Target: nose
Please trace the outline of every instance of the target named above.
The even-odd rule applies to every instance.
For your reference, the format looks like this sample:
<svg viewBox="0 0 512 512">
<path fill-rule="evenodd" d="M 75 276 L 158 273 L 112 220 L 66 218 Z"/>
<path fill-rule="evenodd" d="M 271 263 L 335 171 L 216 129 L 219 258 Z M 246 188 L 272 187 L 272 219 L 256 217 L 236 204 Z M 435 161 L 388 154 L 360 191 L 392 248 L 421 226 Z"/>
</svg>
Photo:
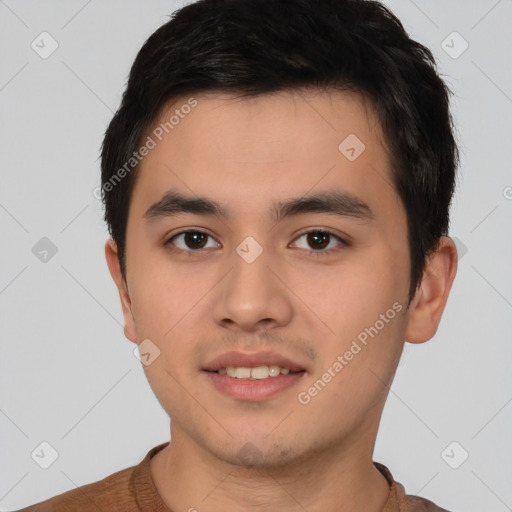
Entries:
<svg viewBox="0 0 512 512">
<path fill-rule="evenodd" d="M 233 331 L 256 332 L 286 325 L 290 322 L 293 316 L 292 294 L 284 284 L 282 278 L 278 280 L 278 265 L 272 262 L 264 252 L 254 261 L 250 263 L 246 261 L 235 252 L 230 260 L 231 270 L 215 289 L 215 295 L 213 301 L 213 313 L 216 324 Z"/>
</svg>

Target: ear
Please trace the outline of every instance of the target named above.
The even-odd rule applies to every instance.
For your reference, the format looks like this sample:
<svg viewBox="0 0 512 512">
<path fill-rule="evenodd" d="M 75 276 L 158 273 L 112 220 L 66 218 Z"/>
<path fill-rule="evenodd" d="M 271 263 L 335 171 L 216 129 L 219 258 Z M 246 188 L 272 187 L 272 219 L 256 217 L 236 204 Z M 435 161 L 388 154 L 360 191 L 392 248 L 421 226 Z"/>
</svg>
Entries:
<svg viewBox="0 0 512 512">
<path fill-rule="evenodd" d="M 137 343 L 137 339 L 134 318 L 132 312 L 132 306 L 126 281 L 122 274 L 118 255 L 117 244 L 113 239 L 109 239 L 105 245 L 105 254 L 108 267 L 111 275 L 118 289 L 124 318 L 124 331 L 126 338 L 135 343 Z"/>
<path fill-rule="evenodd" d="M 442 236 L 436 250 L 428 257 L 421 281 L 416 291 L 414 298 L 409 307 L 409 317 L 404 340 L 411 343 L 419 343 L 426 342 L 434 336 L 438 328 L 457 269 L 457 250 L 455 244 L 449 237 Z"/>
</svg>

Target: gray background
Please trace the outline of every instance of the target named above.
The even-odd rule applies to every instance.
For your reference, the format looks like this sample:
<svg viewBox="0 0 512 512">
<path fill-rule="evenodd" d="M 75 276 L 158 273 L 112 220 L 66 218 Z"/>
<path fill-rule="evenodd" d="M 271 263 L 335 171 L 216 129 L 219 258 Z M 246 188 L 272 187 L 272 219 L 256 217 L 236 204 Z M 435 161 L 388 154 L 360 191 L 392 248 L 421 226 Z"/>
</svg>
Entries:
<svg viewBox="0 0 512 512">
<path fill-rule="evenodd" d="M 0 223 L 3 243 L 0 253 L 0 390 L 0 510 L 18 509 L 138 463 L 150 448 L 169 439 L 168 419 L 149 388 L 139 361 L 133 356 L 134 345 L 124 338 L 119 298 L 104 261 L 103 246 L 108 233 L 102 219 L 102 206 L 92 193 L 99 184 L 99 147 L 107 124 L 119 103 L 130 65 L 142 43 L 182 2 L 156 1 L 6 1 L 0 1 L 0 139 L 1 149 Z M 410 494 L 421 494 L 450 510 L 471 512 L 512 510 L 512 378 L 510 368 L 512 360 L 512 239 L 511 235 L 512 201 L 511 145 L 512 83 L 510 60 L 512 0 L 447 1 L 397 0 L 388 2 L 412 36 L 433 50 L 442 72 L 455 93 L 453 105 L 462 153 L 460 179 L 453 207 L 451 235 L 457 238 L 461 255 L 458 275 L 437 336 L 426 344 L 406 346 L 383 416 L 374 459 L 386 464 Z M 44 440 L 58 452 L 58 457 L 48 469 L 42 469 L 30 455 L 34 452 L 52 456 Z M 45 30 L 58 42 L 58 49 L 45 60 L 31 48 L 32 40 L 46 52 L 52 47 Z M 45 236 L 57 247 L 57 254 L 44 253 Z"/>
</svg>

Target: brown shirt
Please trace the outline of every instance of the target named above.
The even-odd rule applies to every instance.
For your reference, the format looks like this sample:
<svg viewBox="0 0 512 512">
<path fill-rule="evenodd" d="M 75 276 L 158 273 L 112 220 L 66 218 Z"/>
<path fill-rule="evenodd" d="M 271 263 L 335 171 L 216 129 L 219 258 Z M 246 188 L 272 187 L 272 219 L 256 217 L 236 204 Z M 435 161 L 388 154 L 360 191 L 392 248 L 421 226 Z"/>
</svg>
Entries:
<svg viewBox="0 0 512 512">
<path fill-rule="evenodd" d="M 170 443 L 166 442 L 151 449 L 139 465 L 128 468 L 115 473 L 99 481 L 76 488 L 44 501 L 25 508 L 16 512 L 168 512 L 172 512 L 162 500 L 153 482 L 150 471 L 150 459 L 159 451 Z M 449 512 L 423 498 L 407 495 L 402 485 L 394 480 L 387 467 L 379 463 L 373 462 L 386 478 L 390 485 L 390 493 L 382 512 Z"/>
</svg>

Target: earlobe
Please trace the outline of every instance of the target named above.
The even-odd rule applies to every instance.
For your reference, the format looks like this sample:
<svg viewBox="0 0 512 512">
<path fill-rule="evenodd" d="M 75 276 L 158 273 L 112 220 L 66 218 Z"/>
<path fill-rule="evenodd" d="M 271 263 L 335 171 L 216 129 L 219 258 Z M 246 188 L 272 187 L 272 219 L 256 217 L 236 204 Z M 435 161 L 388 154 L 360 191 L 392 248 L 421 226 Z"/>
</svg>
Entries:
<svg viewBox="0 0 512 512">
<path fill-rule="evenodd" d="M 124 332 L 126 337 L 132 342 L 137 343 L 137 338 L 135 328 L 135 324 L 132 311 L 132 305 L 126 281 L 121 271 L 116 242 L 112 239 L 108 239 L 105 245 L 105 256 L 110 273 L 118 290 L 120 298 L 124 320 Z"/>
<path fill-rule="evenodd" d="M 416 293 L 409 310 L 409 318 L 406 331 L 405 340 L 411 343 L 419 343 L 426 342 L 434 336 L 438 328 L 457 270 L 457 250 L 455 244 L 449 237 L 443 236 L 437 248 L 428 258 L 423 274 L 421 282 L 418 287 Z"/>
</svg>

